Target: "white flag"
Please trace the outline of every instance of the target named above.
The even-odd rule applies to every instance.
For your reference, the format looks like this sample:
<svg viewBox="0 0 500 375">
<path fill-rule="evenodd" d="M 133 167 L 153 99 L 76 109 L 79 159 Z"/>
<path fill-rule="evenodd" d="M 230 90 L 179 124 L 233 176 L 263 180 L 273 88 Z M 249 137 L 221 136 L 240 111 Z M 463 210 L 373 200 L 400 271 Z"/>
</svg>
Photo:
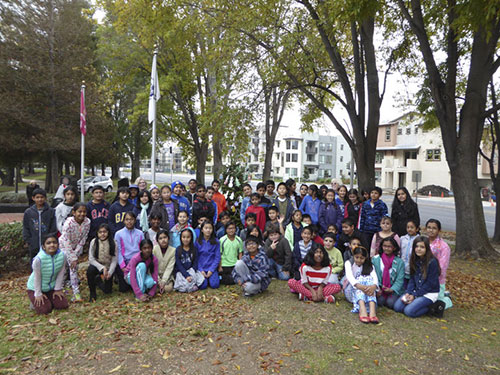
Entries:
<svg viewBox="0 0 500 375">
<path fill-rule="evenodd" d="M 153 58 L 151 78 L 150 94 L 149 98 L 148 121 L 150 124 L 155 119 L 156 111 L 156 103 L 160 98 L 160 93 L 158 80 L 158 76 L 156 66 L 156 52 Z"/>
</svg>

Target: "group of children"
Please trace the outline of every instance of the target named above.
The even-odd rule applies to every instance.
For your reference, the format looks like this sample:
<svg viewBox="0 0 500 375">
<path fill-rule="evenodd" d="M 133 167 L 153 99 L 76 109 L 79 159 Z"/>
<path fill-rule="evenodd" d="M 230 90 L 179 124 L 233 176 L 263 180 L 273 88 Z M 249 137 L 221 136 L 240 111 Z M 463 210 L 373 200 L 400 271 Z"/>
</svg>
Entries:
<svg viewBox="0 0 500 375">
<path fill-rule="evenodd" d="M 278 184 L 275 192 L 274 182 L 259 183 L 255 194 L 249 184 L 242 185 L 244 197 L 239 204 L 241 225 L 232 220 L 224 195 L 219 192 L 220 183 L 215 180 L 210 188 L 191 180 L 187 189 L 178 181 L 160 188 L 152 185 L 148 191 L 142 178 L 133 185 L 119 188 L 115 202 L 110 205 L 104 201 L 104 190 L 97 186 L 92 191 L 92 200 L 86 204 L 76 202 L 77 190 L 69 185 L 64 191 L 64 200 L 54 210 L 48 207 L 43 189 L 33 190 L 33 205 L 25 211 L 23 236 L 30 249 L 33 271 L 28 282 L 28 295 L 37 313 L 48 313 L 54 308 L 66 308 L 68 303 L 62 290 L 66 279 L 73 291 L 73 301 L 81 301 L 77 263 L 85 245 L 89 241 L 89 262 L 87 277 L 91 301 L 97 300 L 97 288 L 111 294 L 114 281 L 121 292 L 132 290 L 138 300 L 147 301 L 156 295 L 173 291 L 188 292 L 225 285 L 239 284 L 245 296 L 251 296 L 267 290 L 272 278 L 287 281 L 290 291 L 297 294 L 299 300 L 332 303 L 336 301 L 334 295 L 342 291 L 363 323 L 378 323 L 376 308 L 384 306 L 414 317 L 430 312 L 438 314 L 451 305 L 445 286 L 450 249 L 439 236 L 440 222 L 432 219 L 425 224 L 428 237 L 419 236 L 418 208 L 405 188 L 397 189 L 392 208 L 392 219 L 388 216 L 387 207 L 380 199 L 381 191 L 377 186 L 369 190 L 369 199 L 358 197 L 358 190 L 332 184 L 332 188 L 302 185 L 298 195 L 293 179 Z"/>
</svg>

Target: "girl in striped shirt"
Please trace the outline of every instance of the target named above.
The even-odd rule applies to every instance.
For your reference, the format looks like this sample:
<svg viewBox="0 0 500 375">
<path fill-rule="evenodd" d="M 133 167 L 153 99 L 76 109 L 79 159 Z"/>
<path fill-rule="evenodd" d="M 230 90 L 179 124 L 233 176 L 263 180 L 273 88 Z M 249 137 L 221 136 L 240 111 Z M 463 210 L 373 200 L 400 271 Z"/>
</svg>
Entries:
<svg viewBox="0 0 500 375">
<path fill-rule="evenodd" d="M 322 245 L 318 246 L 308 251 L 299 270 L 301 276 L 301 280 L 289 279 L 288 284 L 292 292 L 299 294 L 299 300 L 306 301 L 311 300 L 317 302 L 323 301 L 326 303 L 334 303 L 335 299 L 333 295 L 340 291 L 340 285 L 336 284 L 327 284 L 332 271 L 328 254 Z"/>
</svg>

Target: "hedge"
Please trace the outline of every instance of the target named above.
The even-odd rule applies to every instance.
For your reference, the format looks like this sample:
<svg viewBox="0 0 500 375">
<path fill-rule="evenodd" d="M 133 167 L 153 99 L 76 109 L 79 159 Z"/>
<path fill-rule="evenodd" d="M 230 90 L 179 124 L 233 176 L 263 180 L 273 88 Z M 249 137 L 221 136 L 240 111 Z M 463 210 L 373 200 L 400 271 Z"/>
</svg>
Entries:
<svg viewBox="0 0 500 375">
<path fill-rule="evenodd" d="M 27 250 L 23 247 L 22 228 L 22 223 L 14 223 L 10 224 L 0 224 L 0 269 L 4 270 L 17 268 L 23 263 L 22 258 L 27 254 Z"/>
</svg>

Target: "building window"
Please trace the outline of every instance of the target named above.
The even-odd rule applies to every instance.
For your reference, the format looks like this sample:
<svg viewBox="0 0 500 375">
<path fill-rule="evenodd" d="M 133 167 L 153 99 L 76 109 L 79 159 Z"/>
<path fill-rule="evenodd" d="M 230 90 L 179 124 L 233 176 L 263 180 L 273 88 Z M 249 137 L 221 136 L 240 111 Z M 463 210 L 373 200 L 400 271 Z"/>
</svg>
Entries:
<svg viewBox="0 0 500 375">
<path fill-rule="evenodd" d="M 391 140 L 391 127 L 389 126 L 386 127 L 385 137 L 385 141 L 387 142 Z"/>
<path fill-rule="evenodd" d="M 276 147 L 279 148 L 280 146 L 280 141 L 276 141 Z"/>
<path fill-rule="evenodd" d="M 326 146 L 326 151 L 329 152 L 333 151 L 333 144 L 331 143 L 327 143 Z"/>
<path fill-rule="evenodd" d="M 382 161 L 384 157 L 384 153 L 382 152 L 376 152 L 375 159 L 375 163 L 378 164 L 382 163 Z"/>
<path fill-rule="evenodd" d="M 381 171 L 379 170 L 375 170 L 375 180 L 378 182 L 382 181 L 381 180 Z"/>
<path fill-rule="evenodd" d="M 332 164 L 333 156 L 331 155 L 320 155 L 319 158 L 319 163 L 322 164 Z"/>
<path fill-rule="evenodd" d="M 326 146 L 325 143 L 321 143 L 320 142 L 319 147 L 320 152 L 324 152 L 326 150 Z"/>
<path fill-rule="evenodd" d="M 441 159 L 441 150 L 439 149 L 430 149 L 426 151 L 426 160 L 429 161 L 440 161 Z"/>
<path fill-rule="evenodd" d="M 298 162 L 298 154 L 294 153 L 290 155 L 292 156 L 292 162 Z"/>
<path fill-rule="evenodd" d="M 298 150 L 298 142 L 297 140 L 293 140 L 292 142 L 291 140 L 291 149 Z"/>
<path fill-rule="evenodd" d="M 297 168 L 290 168 L 290 173 L 291 171 L 290 176 L 293 177 L 297 177 Z"/>
<path fill-rule="evenodd" d="M 290 162 L 291 158 L 290 153 L 287 153 L 286 156 L 286 161 L 289 162 Z"/>
<path fill-rule="evenodd" d="M 310 162 L 314 162 L 315 160 L 315 155 L 313 154 L 307 154 L 307 161 Z"/>
<path fill-rule="evenodd" d="M 343 156 L 340 156 L 340 162 L 343 162 Z"/>
<path fill-rule="evenodd" d="M 418 126 L 419 125 L 415 126 L 414 133 L 417 134 L 418 134 Z"/>
<path fill-rule="evenodd" d="M 398 135 L 402 135 L 403 131 L 402 132 L 402 128 L 398 127 L 398 132 L 397 133 Z"/>
<path fill-rule="evenodd" d="M 410 135 L 411 133 L 411 129 L 412 128 L 408 127 L 406 129 L 406 135 Z"/>
<path fill-rule="evenodd" d="M 344 150 L 344 144 L 342 144 L 341 143 L 340 148 L 341 151 Z"/>
<path fill-rule="evenodd" d="M 276 155 L 276 159 L 279 160 L 279 153 L 274 154 Z"/>
<path fill-rule="evenodd" d="M 285 172 L 288 176 L 290 172 L 290 168 L 286 168 L 285 171 Z"/>
<path fill-rule="evenodd" d="M 291 147 L 291 141 L 287 140 L 286 143 L 286 148 L 288 151 Z"/>
</svg>

